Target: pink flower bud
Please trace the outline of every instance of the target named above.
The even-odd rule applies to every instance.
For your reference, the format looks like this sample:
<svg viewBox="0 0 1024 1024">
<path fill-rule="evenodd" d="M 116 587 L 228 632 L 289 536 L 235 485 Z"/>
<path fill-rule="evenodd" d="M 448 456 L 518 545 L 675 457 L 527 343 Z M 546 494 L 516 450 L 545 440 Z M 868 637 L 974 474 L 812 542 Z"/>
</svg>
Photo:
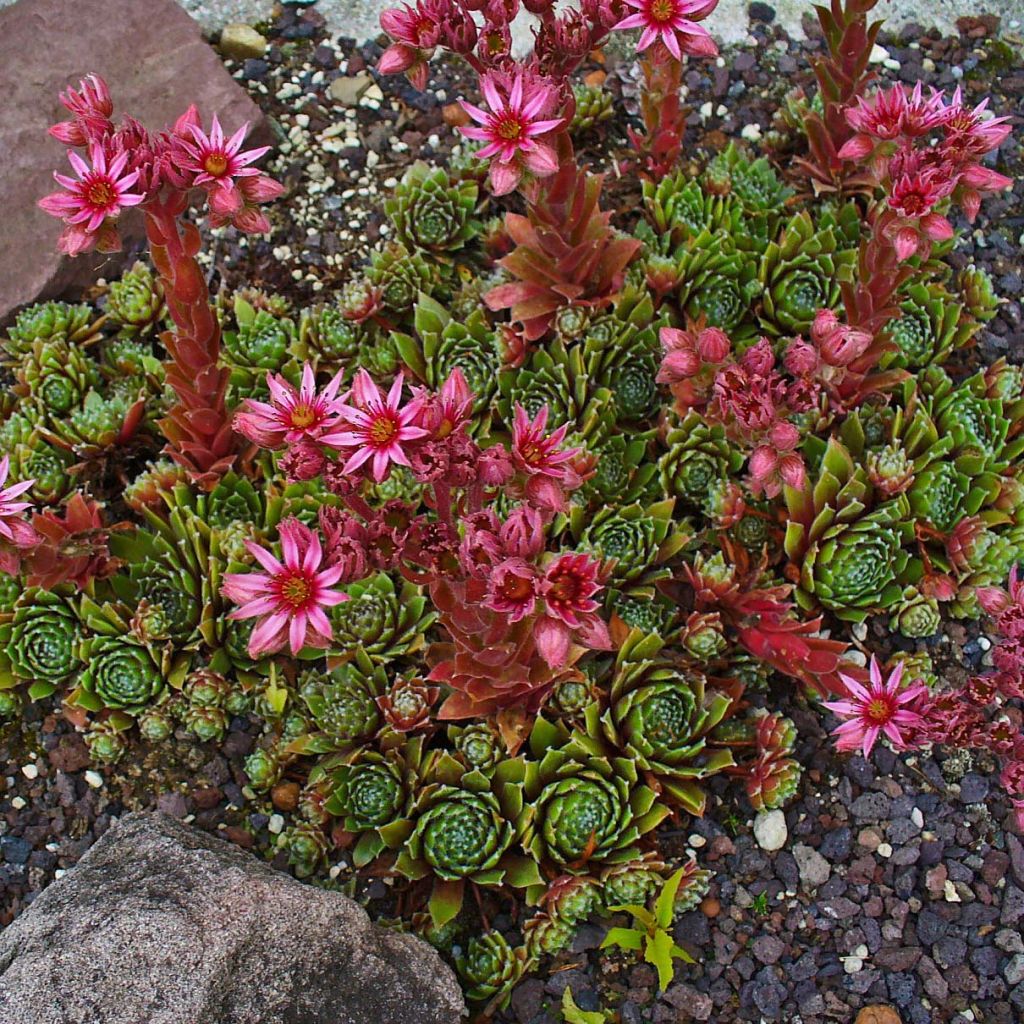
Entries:
<svg viewBox="0 0 1024 1024">
<path fill-rule="evenodd" d="M 731 342 L 727 335 L 720 328 L 708 328 L 701 331 L 697 339 L 697 351 L 703 361 L 710 363 L 722 363 L 727 357 L 731 349 Z"/>
<path fill-rule="evenodd" d="M 817 350 L 807 342 L 799 338 L 792 340 L 785 353 L 783 359 L 784 365 L 787 371 L 795 376 L 800 377 L 810 376 L 817 370 L 819 361 Z"/>
<path fill-rule="evenodd" d="M 755 449 L 749 458 L 748 469 L 755 483 L 761 484 L 772 476 L 778 466 L 778 455 L 772 447 L 765 445 Z"/>
<path fill-rule="evenodd" d="M 741 365 L 749 372 L 766 376 L 774 367 L 775 359 L 770 341 L 766 338 L 762 338 L 742 355 Z"/>
<path fill-rule="evenodd" d="M 668 353 L 663 360 L 657 378 L 659 382 L 671 384 L 690 378 L 697 374 L 701 368 L 701 360 L 695 351 L 684 349 L 678 349 Z"/>
<path fill-rule="evenodd" d="M 893 242 L 897 257 L 901 262 L 910 258 L 917 252 L 919 245 L 919 239 L 917 229 L 907 226 L 896 232 Z"/>
<path fill-rule="evenodd" d="M 515 472 L 510 455 L 504 447 L 499 444 L 482 452 L 478 464 L 480 483 L 488 487 L 502 486 L 512 478 Z"/>
<path fill-rule="evenodd" d="M 844 326 L 840 326 L 831 333 L 820 345 L 821 358 L 828 364 L 835 367 L 845 367 L 861 356 L 871 345 L 873 340 L 872 335 L 866 331 Z"/>
<path fill-rule="evenodd" d="M 840 326 L 839 321 L 834 311 L 830 309 L 820 309 L 815 316 L 811 330 L 811 336 L 814 341 L 819 344 L 830 334 Z"/>
<path fill-rule="evenodd" d="M 954 233 L 952 226 L 946 218 L 938 214 L 931 213 L 925 216 L 921 221 L 921 227 L 927 237 L 934 241 L 944 241 L 952 238 Z"/>
<path fill-rule="evenodd" d="M 399 74 L 406 71 L 414 65 L 419 57 L 418 51 L 401 43 L 396 43 L 388 47 L 381 57 L 377 67 L 378 72 L 383 75 L 390 75 Z"/>
<path fill-rule="evenodd" d="M 774 424 L 769 432 L 769 439 L 772 445 L 780 451 L 788 451 L 797 447 L 800 441 L 800 431 L 793 423 L 782 421 Z"/>
<path fill-rule="evenodd" d="M 841 147 L 838 153 L 839 158 L 843 160 L 858 161 L 870 155 L 874 149 L 874 142 L 868 135 L 856 135 Z"/>
<path fill-rule="evenodd" d="M 803 488 L 806 477 L 806 471 L 802 457 L 795 453 L 784 455 L 779 464 L 779 473 L 784 483 L 791 488 L 798 490 Z"/>
</svg>

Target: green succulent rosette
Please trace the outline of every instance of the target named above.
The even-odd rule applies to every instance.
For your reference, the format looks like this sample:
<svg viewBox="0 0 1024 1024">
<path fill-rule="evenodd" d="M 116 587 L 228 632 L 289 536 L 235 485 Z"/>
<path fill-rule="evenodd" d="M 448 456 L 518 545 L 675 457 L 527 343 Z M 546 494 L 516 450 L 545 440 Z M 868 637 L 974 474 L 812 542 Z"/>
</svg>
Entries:
<svg viewBox="0 0 1024 1024">
<path fill-rule="evenodd" d="M 797 599 L 806 608 L 817 602 L 833 611 L 841 618 L 859 622 L 873 612 L 888 608 L 899 600 L 910 565 L 910 556 L 903 546 L 913 540 L 914 530 L 909 501 L 904 495 L 850 521 L 838 521 L 823 531 L 820 539 L 808 549 L 801 571 Z"/>
<path fill-rule="evenodd" d="M 628 905 L 643 906 L 656 896 L 664 884 L 667 866 L 656 853 L 649 851 L 636 860 L 607 867 L 602 871 L 600 879 L 601 893 L 605 907 Z"/>
<path fill-rule="evenodd" d="M 350 599 L 332 608 L 331 619 L 333 629 L 332 654 L 342 657 L 352 657 L 359 648 L 375 663 L 385 663 L 420 650 L 425 642 L 425 635 L 436 618 L 436 612 L 428 610 L 427 600 L 418 586 L 403 580 L 398 586 L 388 573 L 380 573 L 359 583 L 350 584 L 345 589 Z"/>
<path fill-rule="evenodd" d="M 574 437 L 567 439 L 567 445 L 583 449 L 594 461 L 593 473 L 578 490 L 573 492 L 571 499 L 574 503 L 590 507 L 634 503 L 645 497 L 657 473 L 657 466 L 647 456 L 655 431 L 646 431 L 627 434 L 599 435 L 598 439 L 585 440 Z"/>
<path fill-rule="evenodd" d="M 536 350 L 523 368 L 503 370 L 498 379 L 499 389 L 498 410 L 505 424 L 511 424 L 516 404 L 521 405 L 532 419 L 546 406 L 548 410 L 547 430 L 552 431 L 565 424 L 569 424 L 569 432 L 587 436 L 593 435 L 612 418 L 612 394 L 607 388 L 599 387 L 589 374 L 584 361 L 583 349 L 578 345 L 567 349 L 560 339 L 545 348 Z"/>
<path fill-rule="evenodd" d="M 524 808 L 519 825 L 520 845 L 539 863 L 548 863 L 570 873 L 583 873 L 592 865 L 620 863 L 637 857 L 640 838 L 658 825 L 670 812 L 666 805 L 658 801 L 655 791 L 643 781 L 637 764 L 625 757 L 589 754 L 585 744 L 571 742 L 563 726 L 538 716 L 530 736 L 530 752 L 536 760 L 527 761 L 523 788 Z"/>
<path fill-rule="evenodd" d="M 93 724 L 86 732 L 84 737 L 91 761 L 103 764 L 114 764 L 121 760 L 129 749 L 127 734 L 123 725 L 111 719 Z"/>
<path fill-rule="evenodd" d="M 391 338 L 402 361 L 421 380 L 434 390 L 439 390 L 454 369 L 459 369 L 474 396 L 473 411 L 480 427 L 487 422 L 486 414 L 496 393 L 498 374 L 502 364 L 501 352 L 496 333 L 487 320 L 482 308 L 476 308 L 462 320 L 456 319 L 442 306 L 428 295 L 419 294 L 414 311 L 414 335 L 397 333 Z"/>
<path fill-rule="evenodd" d="M 159 279 L 147 265 L 137 261 L 131 269 L 110 285 L 107 308 L 111 322 L 118 327 L 121 334 L 129 337 L 146 333 L 155 330 L 167 313 L 162 285 Z"/>
<path fill-rule="evenodd" d="M 244 770 L 249 779 L 251 787 L 257 792 L 263 793 L 269 791 L 279 780 L 284 768 L 284 764 L 278 751 L 272 748 L 258 748 L 247 756 L 243 764 Z"/>
<path fill-rule="evenodd" d="M 394 242 L 372 254 L 369 282 L 379 290 L 381 304 L 386 311 L 400 317 L 405 317 L 411 313 L 421 293 L 434 294 L 440 280 L 440 270 L 417 251 L 411 251 L 400 242 Z"/>
<path fill-rule="evenodd" d="M 677 301 L 684 314 L 694 321 L 704 317 L 708 326 L 718 327 L 727 332 L 736 344 L 752 340 L 756 332 L 756 322 L 753 317 L 753 308 L 762 289 L 757 277 L 757 261 L 751 254 L 737 249 L 726 231 L 712 232 L 705 230 L 689 239 L 675 251 L 675 278 L 678 282 Z"/>
<path fill-rule="evenodd" d="M 13 326 L 9 328 L 7 337 L 0 344 L 10 356 L 21 357 L 31 352 L 36 342 L 62 341 L 81 348 L 97 338 L 104 318 L 98 318 L 90 304 L 74 305 L 56 301 L 33 304 L 18 313 Z"/>
<path fill-rule="evenodd" d="M 430 168 L 425 162 L 417 161 L 408 169 L 390 197 L 384 202 L 384 210 L 394 227 L 396 239 L 411 250 L 422 250 L 442 259 L 466 247 L 482 231 L 482 225 L 474 216 L 479 194 L 478 184 L 470 179 L 452 179 L 444 168 Z"/>
<path fill-rule="evenodd" d="M 85 394 L 80 406 L 73 407 L 66 417 L 52 418 L 48 421 L 47 432 L 82 458 L 106 452 L 118 444 L 130 415 L 138 412 L 136 404 L 142 396 L 141 392 L 134 394 L 122 392 L 104 395 L 94 389 Z"/>
<path fill-rule="evenodd" d="M 328 306 L 304 311 L 301 316 L 298 331 L 290 350 L 292 356 L 300 363 L 310 363 L 315 371 L 333 375 L 344 369 L 346 379 L 350 376 L 349 367 L 355 362 L 367 332 L 363 327 L 346 318 L 338 306 Z"/>
<path fill-rule="evenodd" d="M 448 736 L 454 751 L 464 762 L 468 769 L 481 771 L 485 773 L 495 768 L 506 755 L 505 745 L 497 728 L 489 721 L 471 723 L 466 726 L 448 726 Z"/>
<path fill-rule="evenodd" d="M 83 663 L 78 651 L 84 633 L 82 624 L 70 601 L 70 593 L 66 588 L 50 591 L 32 588 L 23 592 L 16 601 L 11 618 L 0 627 L 0 638 L 13 682 L 29 682 L 32 699 L 44 698 L 72 680 L 82 669 Z M 4 688 L 0 675 L 0 689 Z"/>
<path fill-rule="evenodd" d="M 438 928 L 452 919 L 460 910 L 466 880 L 482 886 L 510 885 L 517 888 L 540 886 L 541 879 L 536 862 L 511 850 L 517 835 L 517 824 L 524 816 L 523 785 L 527 764 L 520 758 L 507 758 L 491 774 L 469 769 L 446 753 L 441 753 L 432 765 L 412 803 L 407 820 L 386 836 L 389 845 L 400 850 L 394 869 L 411 880 L 433 877 L 434 883 L 429 912 Z"/>
<path fill-rule="evenodd" d="M 667 497 L 677 497 L 689 505 L 700 507 L 716 483 L 739 472 L 745 456 L 725 437 L 724 427 L 719 424 L 708 424 L 700 414 L 692 409 L 682 420 L 668 430 L 664 442 L 667 449 L 657 463 L 663 490 Z"/>
<path fill-rule="evenodd" d="M 969 316 L 974 320 L 986 323 L 995 317 L 1000 301 L 994 290 L 991 279 L 986 271 L 972 264 L 965 267 L 957 276 L 957 286 L 960 298 Z"/>
<path fill-rule="evenodd" d="M 595 756 L 628 758 L 647 777 L 655 780 L 661 799 L 697 816 L 702 815 L 707 798 L 699 783 L 736 763 L 729 748 L 712 744 L 712 733 L 736 708 L 738 694 L 709 688 L 702 675 L 686 670 L 667 656 L 664 639 L 633 629 L 621 647 L 616 659 L 606 709 L 594 703 L 585 711 L 585 730 L 573 733 L 572 746 Z"/>
<path fill-rule="evenodd" d="M 299 822 L 282 833 L 282 844 L 288 853 L 288 863 L 298 878 L 309 878 L 322 868 L 327 861 L 329 849 L 326 835 L 321 827 L 310 822 Z"/>
<path fill-rule="evenodd" d="M 577 505 L 570 513 L 570 529 L 580 549 L 591 552 L 600 559 L 614 561 L 610 578 L 614 586 L 633 590 L 671 574 L 665 563 L 687 543 L 689 536 L 672 517 L 675 501 L 671 499 L 645 507 L 637 503 L 621 508 L 607 507 L 590 516 Z"/>
<path fill-rule="evenodd" d="M 890 339 L 897 347 L 897 351 L 884 357 L 881 362 L 882 367 L 895 366 L 916 369 L 932 364 L 941 365 L 947 360 L 951 352 L 969 344 L 979 328 L 979 324 L 968 315 L 963 306 L 953 300 L 952 296 L 938 285 L 915 283 L 905 288 L 905 297 L 900 306 L 900 315 L 892 320 L 886 328 Z"/>
<path fill-rule="evenodd" d="M 856 266 L 861 214 L 852 202 L 834 211 L 826 209 L 816 222 L 806 210 L 796 214 L 782 228 L 778 240 L 770 243 L 763 254 L 757 273 L 761 288 L 761 300 L 758 318 L 761 329 L 771 337 L 799 335 L 808 331 L 818 310 L 825 308 L 838 309 L 841 304 L 841 283 L 852 281 Z"/>
<path fill-rule="evenodd" d="M 937 600 L 919 592 L 916 587 L 909 587 L 904 590 L 902 599 L 890 621 L 891 629 L 910 639 L 922 639 L 936 635 L 942 627 L 942 617 Z"/>
<path fill-rule="evenodd" d="M 93 711 L 105 709 L 119 710 L 134 716 L 163 692 L 167 681 L 162 666 L 147 647 L 124 636 L 98 636 L 85 641 L 80 645 L 80 656 L 85 666 L 71 701 Z"/>
<path fill-rule="evenodd" d="M 524 947 L 513 948 L 498 931 L 490 931 L 469 939 L 464 954 L 455 958 L 456 967 L 465 997 L 470 1003 L 482 1003 L 496 1000 L 500 1003 L 507 1001 L 512 989 L 522 976 L 526 963 L 526 952 Z"/>
<path fill-rule="evenodd" d="M 334 669 L 326 676 L 318 669 L 310 669 L 299 679 L 299 693 L 309 712 L 315 732 L 300 736 L 289 745 L 289 752 L 299 754 L 318 754 L 349 749 L 361 742 L 370 741 L 383 724 L 377 700 L 388 690 L 388 678 L 382 667 L 375 664 L 360 647 L 353 652 L 353 660 Z"/>
<path fill-rule="evenodd" d="M 602 86 L 593 86 L 578 84 L 573 87 L 575 103 L 574 115 L 569 127 L 569 133 L 574 137 L 580 136 L 590 131 L 598 125 L 614 117 L 614 104 L 612 94 Z"/>
<path fill-rule="evenodd" d="M 9 482 L 35 481 L 26 496 L 38 504 L 55 506 L 73 490 L 74 481 L 69 471 L 76 460 L 71 453 L 44 440 L 37 434 L 33 434 L 26 443 L 16 445 L 13 449 L 7 449 L 10 456 L 10 471 Z"/>
<path fill-rule="evenodd" d="M 30 352 L 23 357 L 18 370 L 18 391 L 38 408 L 41 414 L 49 420 L 56 420 L 82 405 L 87 393 L 101 383 L 98 365 L 85 351 L 62 340 L 35 341 Z"/>
</svg>

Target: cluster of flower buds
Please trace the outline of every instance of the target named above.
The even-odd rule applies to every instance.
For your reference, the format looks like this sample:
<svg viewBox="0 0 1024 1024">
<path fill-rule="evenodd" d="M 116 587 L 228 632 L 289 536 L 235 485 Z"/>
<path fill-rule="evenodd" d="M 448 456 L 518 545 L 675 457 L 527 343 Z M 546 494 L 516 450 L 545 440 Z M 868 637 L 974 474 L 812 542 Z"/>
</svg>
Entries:
<svg viewBox="0 0 1024 1024">
<path fill-rule="evenodd" d="M 257 233 L 269 230 L 269 224 L 259 205 L 279 196 L 283 187 L 251 166 L 269 147 L 241 151 L 247 124 L 227 139 L 215 115 L 209 134 L 204 131 L 198 112 L 193 105 L 168 129 L 152 134 L 133 118 L 125 118 L 119 126 L 112 121 L 113 105 L 106 82 L 94 74 L 82 81 L 78 90 L 68 88 L 60 98 L 73 119 L 52 126 L 49 133 L 69 146 L 68 157 L 75 176 L 54 173 L 61 190 L 41 199 L 38 206 L 66 223 L 59 243 L 61 250 L 73 256 L 94 248 L 107 253 L 121 248 L 116 222 L 123 209 L 153 202 L 165 188 L 185 192 L 197 187 L 207 193 L 213 225 L 232 223 L 244 232 Z"/>
<path fill-rule="evenodd" d="M 816 407 L 822 386 L 810 375 L 793 374 L 789 378 L 781 373 L 769 339 L 763 338 L 737 358 L 728 335 L 714 327 L 695 331 L 663 327 L 660 334 L 664 355 L 657 381 L 670 385 L 679 414 L 696 408 L 708 422 L 723 424 L 730 439 L 745 447 L 749 454 L 750 486 L 754 493 L 775 497 L 785 485 L 799 489 L 805 478 L 804 460 L 798 450 L 802 435 L 790 417 Z"/>
<path fill-rule="evenodd" d="M 289 522 L 282 530 L 283 561 L 254 543 L 249 549 L 266 572 L 230 575 L 223 593 L 242 604 L 233 617 L 261 619 L 250 640 L 254 657 L 290 644 L 292 651 L 328 645 L 332 633 L 324 611 L 345 597 L 336 587 L 384 569 L 400 571 L 419 584 L 461 592 L 464 611 L 490 617 L 490 644 L 497 645 L 503 629 L 526 628 L 531 646 L 522 649 L 522 684 L 529 684 L 533 649 L 553 671 L 567 666 L 571 644 L 598 649 L 611 646 L 607 627 L 597 613 L 605 568 L 589 554 L 572 552 L 555 557 L 546 551 L 546 529 L 556 514 L 567 509 L 568 494 L 583 483 L 575 449 L 563 449 L 566 426 L 548 434 L 546 406 L 532 420 L 520 406 L 515 411 L 511 442 L 481 449 L 466 432 L 474 398 L 460 370 L 454 370 L 437 394 L 418 389 L 405 401 L 401 374 L 385 396 L 365 371 L 359 371 L 349 392 L 339 394 L 340 374 L 319 390 L 307 364 L 299 388 L 268 374 L 269 402 L 248 399 L 236 415 L 234 429 L 259 446 L 281 452 L 282 465 L 295 481 L 319 478 L 347 504 L 347 510 L 323 506 L 320 517 L 322 541 L 305 525 Z M 431 489 L 433 514 L 418 513 L 416 506 L 396 499 L 374 509 L 361 492 L 387 478 L 395 466 L 405 467 L 419 484 Z M 502 519 L 494 509 L 499 494 L 510 511 Z M 448 625 L 457 647 L 458 622 Z"/>
<path fill-rule="evenodd" d="M 919 251 L 926 251 L 931 243 L 950 239 L 954 231 L 945 214 L 950 202 L 957 202 L 972 223 L 977 214 L 983 193 L 1002 190 L 1011 186 L 1011 179 L 981 165 L 985 157 L 999 147 L 1012 130 L 1005 117 L 987 117 L 987 100 L 972 109 L 964 104 L 959 87 L 948 101 L 943 93 L 934 90 L 926 97 L 919 82 L 911 91 L 899 84 L 877 91 L 869 100 L 858 96 L 857 105 L 846 110 L 847 121 L 856 134 L 838 151 L 841 158 L 852 161 L 869 161 L 874 176 L 885 191 L 887 207 L 893 214 L 884 229 L 900 260 L 906 260 Z"/>
</svg>

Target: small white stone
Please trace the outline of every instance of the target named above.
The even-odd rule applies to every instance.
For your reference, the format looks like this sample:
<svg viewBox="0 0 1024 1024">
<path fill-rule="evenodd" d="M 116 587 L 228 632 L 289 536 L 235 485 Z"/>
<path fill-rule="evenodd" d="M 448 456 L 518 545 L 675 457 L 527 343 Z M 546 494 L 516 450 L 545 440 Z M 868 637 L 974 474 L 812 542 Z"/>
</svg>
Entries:
<svg viewBox="0 0 1024 1024">
<path fill-rule="evenodd" d="M 863 968 L 863 959 L 856 956 L 848 956 L 842 958 L 844 962 L 844 969 L 846 974 L 854 974 L 860 972 Z"/>
<path fill-rule="evenodd" d="M 854 636 L 859 640 L 863 642 L 867 637 L 867 628 L 865 623 L 859 622 L 854 625 L 851 630 Z"/>
<path fill-rule="evenodd" d="M 918 828 L 922 828 L 924 823 L 924 819 L 922 811 L 918 807 L 914 807 L 911 813 L 911 820 Z"/>
<path fill-rule="evenodd" d="M 900 62 L 892 58 L 890 58 L 883 61 L 883 66 L 888 69 L 894 71 L 900 70 L 901 66 Z"/>
<path fill-rule="evenodd" d="M 922 66 L 923 70 L 930 72 L 934 72 L 936 69 L 936 65 L 934 61 L 929 57 L 925 57 L 922 61 Z"/>
<path fill-rule="evenodd" d="M 373 168 L 378 165 L 380 158 L 379 154 L 374 150 L 368 150 L 366 158 L 366 167 Z"/>
<path fill-rule="evenodd" d="M 695 849 L 698 849 L 706 845 L 706 839 L 698 834 L 693 834 L 688 837 L 688 844 Z"/>
<path fill-rule="evenodd" d="M 707 101 L 701 105 L 699 112 L 701 119 L 705 120 L 712 116 L 713 109 L 713 105 L 711 101 Z"/>
<path fill-rule="evenodd" d="M 867 660 L 865 653 L 859 649 L 853 648 L 844 653 L 844 657 L 848 660 L 861 666 L 866 666 Z"/>
<path fill-rule="evenodd" d="M 283 816 L 275 813 L 270 818 L 268 824 L 268 830 L 275 835 L 279 835 L 283 830 L 285 822 Z"/>
<path fill-rule="evenodd" d="M 54 879 L 58 880 L 63 877 L 66 873 L 66 869 L 59 868 L 54 871 Z"/>
<path fill-rule="evenodd" d="M 304 129 L 309 127 L 310 119 L 308 115 L 304 113 L 299 113 L 295 115 L 295 122 L 299 127 Z"/>
<path fill-rule="evenodd" d="M 875 64 L 880 64 L 887 60 L 890 56 L 889 51 L 877 43 L 873 45 L 869 58 L 869 62 Z"/>
<path fill-rule="evenodd" d="M 12 807 L 18 810 L 22 809 L 26 806 L 26 802 L 21 796 L 17 796 L 12 799 L 11 803 Z"/>
<path fill-rule="evenodd" d="M 26 779 L 33 780 L 37 778 L 39 774 L 39 768 L 34 764 L 30 763 L 21 767 L 21 771 Z"/>
<path fill-rule="evenodd" d="M 884 858 L 888 858 L 892 856 L 893 850 L 892 846 L 889 843 L 883 842 L 877 848 L 878 855 Z"/>
<path fill-rule="evenodd" d="M 862 959 L 868 958 L 869 950 L 865 944 L 859 944 L 853 952 L 853 955 Z"/>
<path fill-rule="evenodd" d="M 755 820 L 753 830 L 755 839 L 761 849 L 770 852 L 779 850 L 784 846 L 788 838 L 788 830 L 784 814 L 780 809 L 759 812 Z"/>
<path fill-rule="evenodd" d="M 758 141 L 762 134 L 760 125 L 756 123 L 751 123 L 744 126 L 741 131 L 741 136 L 748 141 Z"/>
<path fill-rule="evenodd" d="M 979 636 L 977 639 L 978 647 L 983 651 L 987 651 L 991 648 L 992 644 L 988 638 L 984 636 Z"/>
<path fill-rule="evenodd" d="M 963 902 L 952 880 L 946 879 L 944 886 L 944 897 L 946 902 L 957 903 Z"/>
<path fill-rule="evenodd" d="M 85 780 L 90 787 L 96 789 L 101 788 L 104 783 L 103 777 L 98 773 L 92 770 L 90 770 L 85 772 Z"/>
</svg>

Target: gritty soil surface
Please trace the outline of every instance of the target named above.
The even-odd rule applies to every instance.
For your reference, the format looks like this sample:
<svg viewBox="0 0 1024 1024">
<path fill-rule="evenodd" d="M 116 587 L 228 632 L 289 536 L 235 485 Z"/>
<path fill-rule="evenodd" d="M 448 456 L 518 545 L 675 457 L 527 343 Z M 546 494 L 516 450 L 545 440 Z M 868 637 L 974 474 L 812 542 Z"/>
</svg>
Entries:
<svg viewBox="0 0 1024 1024">
<path fill-rule="evenodd" d="M 962 755 L 902 756 L 877 748 L 870 759 L 836 757 L 826 737 L 827 720 L 782 684 L 769 697 L 800 728 L 799 758 L 807 768 L 800 794 L 783 814 L 788 841 L 778 853 L 763 850 L 734 791 L 714 786 L 707 818 L 680 822 L 660 836 L 667 853 L 693 852 L 717 874 L 708 898 L 676 925 L 676 938 L 699 960 L 696 966 L 681 966 L 668 992 L 658 994 L 653 968 L 597 950 L 608 922 L 584 925 L 572 949 L 517 986 L 502 1023 L 547 1024 L 561 1020 L 557 1005 L 567 984 L 582 1008 L 616 1007 L 620 1022 L 853 1021 L 862 1006 L 894 1006 L 905 1024 L 1010 1024 L 1024 1019 L 1024 843 L 1006 828 L 1011 820 L 989 760 Z M 315 8 L 286 7 L 277 22 L 261 26 L 273 43 L 264 58 L 229 65 L 273 120 L 281 144 L 269 168 L 290 190 L 275 209 L 273 236 L 248 242 L 224 232 L 213 241 L 212 281 L 231 287 L 243 282 L 286 294 L 299 305 L 328 299 L 386 230 L 381 200 L 412 159 L 444 162 L 455 144 L 453 99 L 471 92 L 470 76 L 456 65 L 435 66 L 429 91 L 417 94 L 401 79 L 377 80 L 371 71 L 380 47 L 327 37 Z M 111 769 L 90 769 L 84 743 L 54 707 L 43 702 L 0 735 L 0 759 L 10 767 L 0 793 L 0 925 L 8 923 L 51 881 L 72 865 L 117 816 L 129 810 L 156 807 L 286 865 L 274 846 L 299 790 L 287 780 L 268 803 L 252 796 L 240 764 L 259 736 L 258 722 L 237 717 L 223 745 L 203 747 L 185 736 L 151 749 L 140 743 L 125 763 Z M 691 113 L 687 150 L 697 161 L 734 138 L 763 139 L 787 88 L 802 81 L 815 40 L 796 42 L 765 21 L 755 24 L 757 47 L 729 51 L 719 63 L 697 65 L 685 76 Z M 889 55 L 878 67 L 884 77 L 949 89 L 961 85 L 973 103 L 987 96 L 996 113 L 1024 116 L 1024 75 L 1018 38 L 996 35 L 993 19 L 962 23 L 959 38 L 940 38 L 912 25 L 881 40 Z M 1017 141 L 1004 145 L 1002 170 L 1018 179 L 1013 192 L 987 199 L 976 230 L 967 232 L 951 261 L 985 267 L 1006 300 L 968 362 L 1024 361 L 1020 246 L 1024 225 L 1024 169 Z M 621 115 L 585 139 L 584 158 L 605 168 L 626 157 L 623 109 L 636 108 L 629 63 L 609 55 L 602 68 Z M 944 634 L 925 644 L 946 680 L 983 667 L 991 642 L 974 627 L 950 623 Z M 896 644 L 881 619 L 854 634 L 869 650 L 890 652 Z M 609 207 L 637 208 L 638 189 L 611 176 Z M 389 914 L 388 888 L 378 879 L 360 892 L 377 912 Z M 353 887 L 343 863 L 324 884 Z"/>
</svg>

